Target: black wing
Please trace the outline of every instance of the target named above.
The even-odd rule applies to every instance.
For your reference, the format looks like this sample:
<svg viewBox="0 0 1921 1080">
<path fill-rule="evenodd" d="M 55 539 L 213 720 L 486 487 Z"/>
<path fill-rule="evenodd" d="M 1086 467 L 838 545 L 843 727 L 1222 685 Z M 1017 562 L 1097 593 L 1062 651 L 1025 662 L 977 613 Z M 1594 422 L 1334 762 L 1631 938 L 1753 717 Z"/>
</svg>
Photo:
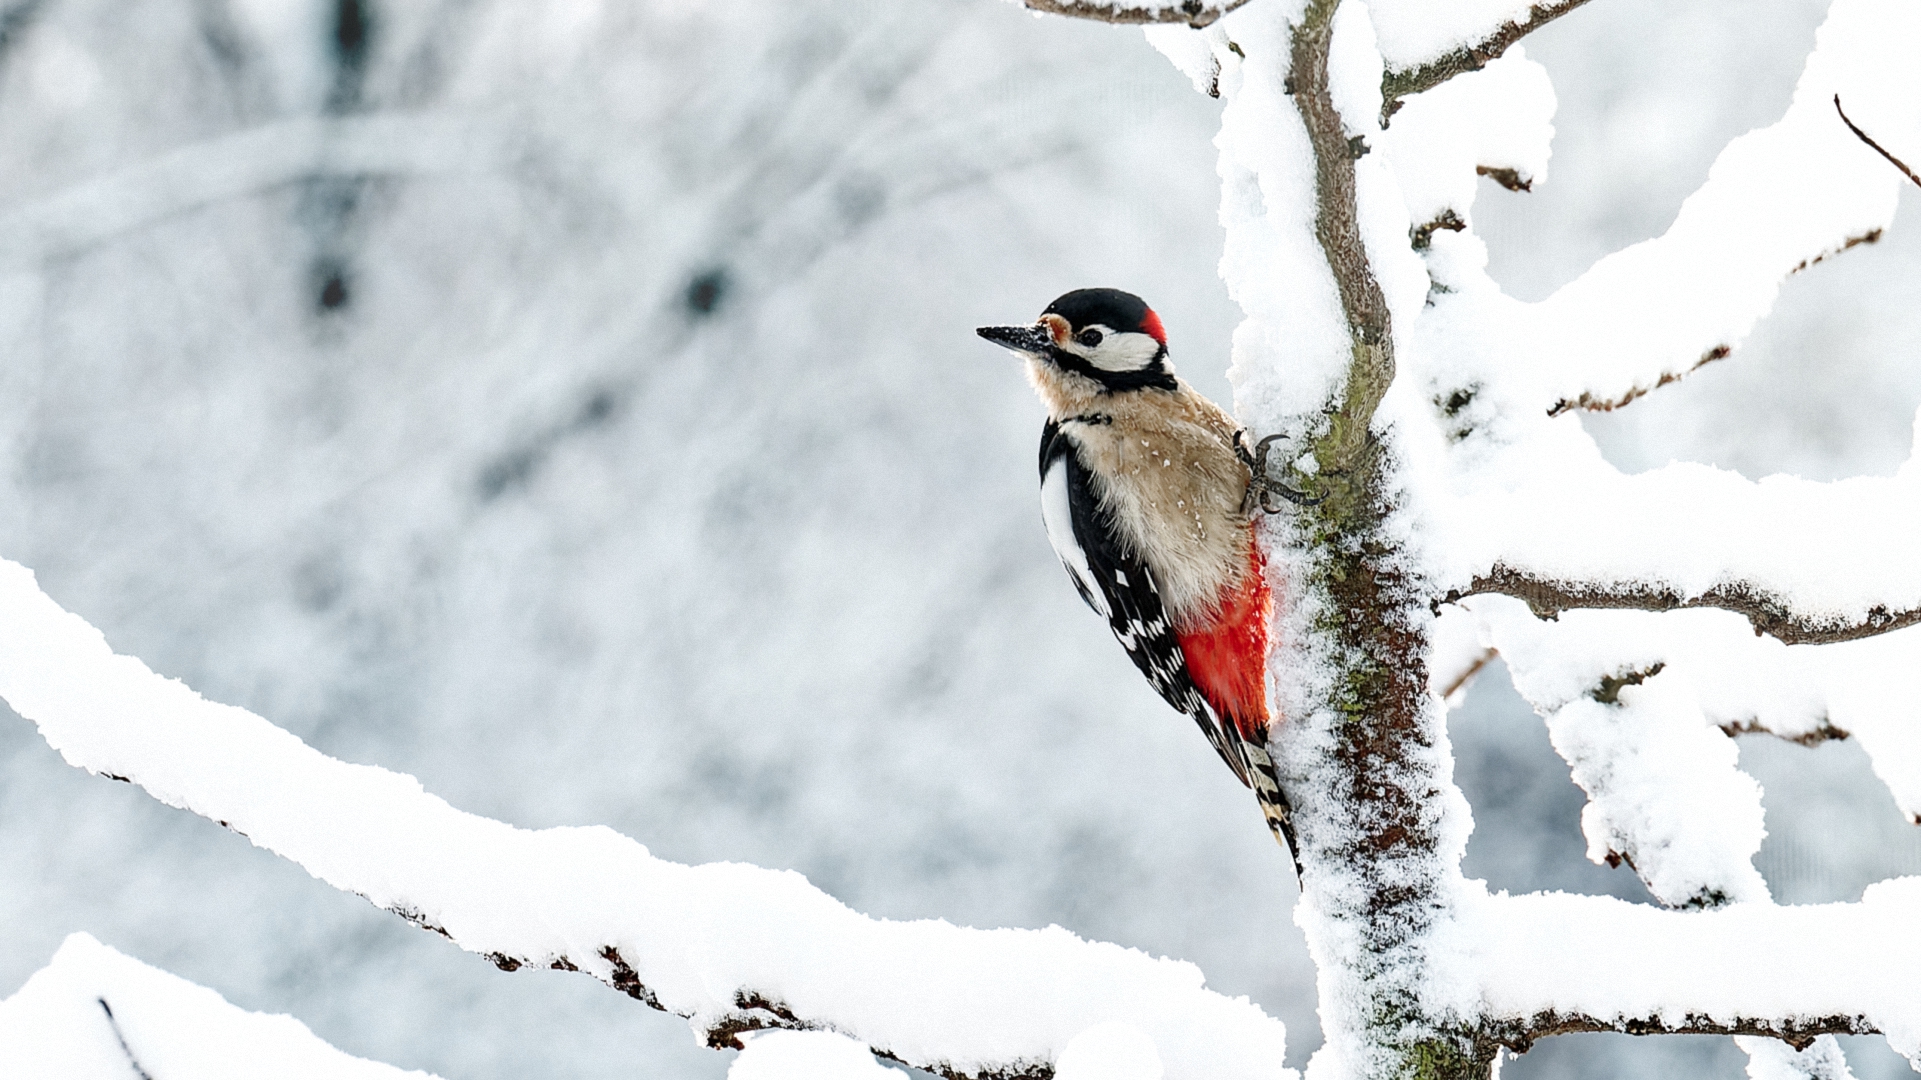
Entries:
<svg viewBox="0 0 1921 1080">
<path fill-rule="evenodd" d="M 1176 709 L 1191 716 L 1226 763 L 1245 784 L 1251 782 L 1239 736 L 1230 736 L 1224 723 L 1192 681 L 1183 652 L 1148 567 L 1121 540 L 1110 513 L 1101 504 L 1094 477 L 1081 463 L 1074 438 L 1051 419 L 1043 430 L 1040 457 L 1043 515 L 1051 542 L 1085 603 L 1107 619 L 1115 636 L 1154 689 Z"/>
</svg>

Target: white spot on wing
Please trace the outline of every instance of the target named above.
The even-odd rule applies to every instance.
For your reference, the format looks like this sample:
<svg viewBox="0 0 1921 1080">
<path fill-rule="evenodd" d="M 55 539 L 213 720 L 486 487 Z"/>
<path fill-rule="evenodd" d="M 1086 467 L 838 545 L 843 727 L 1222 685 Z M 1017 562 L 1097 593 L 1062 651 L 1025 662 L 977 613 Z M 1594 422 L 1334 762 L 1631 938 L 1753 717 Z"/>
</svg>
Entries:
<svg viewBox="0 0 1921 1080">
<path fill-rule="evenodd" d="M 1094 577 L 1085 554 L 1074 536 L 1067 473 L 1067 463 L 1064 457 L 1055 459 L 1042 480 L 1041 498 L 1043 521 L 1051 544 L 1083 595 L 1094 609 L 1105 618 L 1111 614 L 1104 594 Z"/>
</svg>

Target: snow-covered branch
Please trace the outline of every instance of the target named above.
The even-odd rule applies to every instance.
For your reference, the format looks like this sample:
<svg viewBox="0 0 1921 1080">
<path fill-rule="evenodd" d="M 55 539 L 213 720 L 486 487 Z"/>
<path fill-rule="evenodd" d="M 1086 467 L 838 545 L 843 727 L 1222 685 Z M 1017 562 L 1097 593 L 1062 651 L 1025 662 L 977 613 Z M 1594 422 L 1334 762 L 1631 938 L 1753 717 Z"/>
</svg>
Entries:
<svg viewBox="0 0 1921 1080">
<path fill-rule="evenodd" d="M 1908 84 L 1916 38 L 1900 30 L 1911 16 L 1883 2 L 1838 3 L 1822 27 L 1789 108 L 1779 122 L 1734 139 L 1720 154 L 1701 188 L 1688 198 L 1665 235 L 1611 254 L 1544 302 L 1526 307 L 1514 327 L 1542 381 L 1540 407 L 1554 411 L 1617 408 L 1737 348 L 1775 299 L 1787 276 L 1861 243 L 1875 241 L 1891 223 L 1903 178 L 1840 122 L 1831 103 L 1837 94 L 1858 110 L 1854 117 L 1882 138 L 1904 144 L 1921 141 L 1921 107 Z"/>
<path fill-rule="evenodd" d="M 1721 735 L 1760 731 L 1803 744 L 1848 737 L 1859 740 L 1903 815 L 1921 823 L 1921 672 L 1921 630 L 1909 630 L 1865 640 L 1816 647 L 1788 645 L 1750 633 L 1740 619 L 1722 612 L 1700 611 L 1659 615 L 1636 612 L 1572 612 L 1553 622 L 1538 621 L 1513 601 L 1489 597 L 1466 600 L 1461 613 L 1479 623 L 1481 641 L 1499 649 L 1518 690 L 1551 722 L 1571 705 L 1605 697 L 1612 729 L 1644 710 L 1662 730 L 1699 732 L 1698 747 L 1727 746 Z M 1723 836 L 1718 840 L 1744 860 L 1760 842 L 1759 831 L 1739 837 Z M 1679 792 L 1675 786 L 1656 784 L 1641 793 L 1657 802 Z M 1591 836 L 1591 853 L 1608 850 L 1607 838 Z M 1675 752 L 1644 757 L 1676 760 Z"/>
<path fill-rule="evenodd" d="M 1735 612 L 1747 618 L 1757 634 L 1766 634 L 1788 644 L 1828 644 L 1855 640 L 1921 624 L 1921 606 L 1891 610 L 1886 604 L 1874 604 L 1855 619 L 1829 612 L 1796 611 L 1791 602 L 1779 593 L 1768 593 L 1745 581 L 1714 585 L 1692 594 L 1662 583 L 1643 581 L 1573 582 L 1542 577 L 1498 563 L 1489 573 L 1476 577 L 1466 589 L 1450 591 L 1448 602 L 1472 595 L 1499 594 L 1523 600 L 1538 618 L 1553 619 L 1563 612 L 1579 609 L 1620 609 L 1652 611 L 1710 608 Z"/>
<path fill-rule="evenodd" d="M 1485 896 L 1465 904 L 1457 933 L 1469 973 L 1461 990 L 1486 1018 L 1479 1034 L 1519 1052 L 1539 1037 L 1582 1031 L 1615 1031 L 1633 1034 L 1694 1033 L 1772 1036 L 1803 1047 L 1820 1034 L 1880 1033 L 1909 1060 L 1921 1059 L 1921 998 L 1913 993 L 1913 972 L 1921 969 L 1921 941 L 1907 929 L 1921 913 L 1921 878 L 1904 878 L 1871 886 L 1858 903 L 1780 907 L 1769 904 L 1743 904 L 1708 912 L 1668 911 L 1609 898 L 1550 894 Z"/>
<path fill-rule="evenodd" d="M 1584 0 L 1547 0 L 1519 5 L 1510 2 L 1449 5 L 1414 5 L 1401 0 L 1375 4 L 1377 29 L 1389 64 L 1383 78 L 1381 123 L 1385 126 L 1401 106 L 1403 98 L 1425 92 L 1456 76 L 1481 69 L 1522 38 L 1588 2 Z M 1491 14 L 1497 21 L 1490 25 L 1487 19 Z M 1398 44 L 1402 53 L 1392 51 Z M 1435 52 L 1437 45 L 1446 51 Z"/>
<path fill-rule="evenodd" d="M 28 569 L 0 562 L 0 695 L 76 767 L 138 784 L 162 801 L 219 822 L 342 890 L 351 891 L 511 970 L 527 965 L 583 971 L 652 1006 L 685 1017 L 710 1046 L 736 1045 L 742 1032 L 778 1028 L 835 1030 L 905 1063 L 951 1076 L 1043 1077 L 1070 1040 L 1095 1025 L 1120 1022 L 1152 1040 L 1170 1078 L 1283 1078 L 1284 1028 L 1250 1003 L 1209 991 L 1195 966 L 1083 940 L 1063 930 L 975 930 L 936 921 L 894 922 L 861 916 L 794 874 L 728 863 L 687 866 L 660 860 L 626 837 L 600 827 L 524 830 L 456 810 L 405 775 L 331 759 L 250 712 L 213 702 L 111 650 L 99 632 L 40 593 Z"/>
<path fill-rule="evenodd" d="M 1076 18 L 1120 24 L 1152 25 L 1157 24 L 1183 24 L 1196 28 L 1206 27 L 1249 0 L 1225 0 L 1210 3 L 1203 0 L 1173 0 L 1163 3 L 1129 3 L 1124 0 L 1019 0 L 1029 10 Z"/>
<path fill-rule="evenodd" d="M 1316 441 L 1315 455 L 1320 471 L 1336 477 L 1354 471 L 1368 447 L 1374 412 L 1395 376 L 1394 340 L 1388 302 L 1375 276 L 1360 229 L 1354 161 L 1366 151 L 1364 136 L 1351 136 L 1330 88 L 1329 63 L 1338 0 L 1313 0 L 1291 34 L 1289 88 L 1309 138 L 1314 163 L 1315 233 L 1337 289 L 1350 340 L 1350 357 L 1340 403 L 1331 415 L 1327 434 Z"/>
<path fill-rule="evenodd" d="M 1440 511 L 1458 531 L 1450 555 L 1457 561 L 1443 600 L 1493 592 L 1523 599 L 1543 619 L 1576 608 L 1667 610 L 1713 607 L 1743 614 L 1757 631 L 1791 644 L 1835 643 L 1873 636 L 1921 623 L 1921 567 L 1912 556 L 1914 536 L 1921 535 L 1921 461 L 1914 457 L 1892 478 L 1862 477 L 1824 484 L 1781 475 L 1752 482 L 1731 472 L 1683 462 L 1629 477 L 1607 464 L 1579 430 L 1565 428 L 1540 432 L 1460 473 L 1466 483 Z"/>
<path fill-rule="evenodd" d="M 0 1002 L 0 1075 L 39 1078 L 122 1077 L 167 1080 L 176 1077 L 214 1078 L 271 1076 L 288 1080 L 434 1080 L 428 1073 L 404 1070 L 349 1055 L 325 1043 L 293 1017 L 249 1012 L 225 1001 L 219 994 L 124 955 L 84 933 L 70 934 L 47 966 L 32 976 L 18 992 Z"/>
</svg>

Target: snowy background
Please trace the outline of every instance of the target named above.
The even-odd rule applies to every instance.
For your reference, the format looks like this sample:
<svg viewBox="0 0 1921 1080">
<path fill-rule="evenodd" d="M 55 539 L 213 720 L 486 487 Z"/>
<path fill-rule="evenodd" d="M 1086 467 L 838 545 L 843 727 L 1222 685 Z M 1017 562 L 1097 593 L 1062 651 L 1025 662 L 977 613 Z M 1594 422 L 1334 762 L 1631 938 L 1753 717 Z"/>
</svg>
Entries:
<svg viewBox="0 0 1921 1080">
<path fill-rule="evenodd" d="M 458 807 L 525 826 L 606 823 L 678 862 L 732 859 L 796 870 L 863 912 L 979 925 L 1048 925 L 1198 962 L 1216 989 L 1250 996 L 1288 1023 L 1291 1065 L 1318 1045 L 1312 969 L 1290 916 L 1293 882 L 1254 807 L 1187 722 L 1165 710 L 1066 584 L 1039 528 L 1032 458 L 1041 412 L 1008 357 L 973 338 L 972 326 L 1028 318 L 1066 288 L 1105 283 L 1142 292 L 1166 318 L 1181 373 L 1219 397 L 1235 310 L 1219 282 L 1213 137 L 1219 113 L 1133 31 L 1029 16 L 998 0 L 292 3 L 267 0 L 14 0 L 0 15 L 0 554 L 35 568 L 46 591 L 156 669 L 265 716 L 332 756 L 407 771 Z M 7 715 L 0 740 L 0 997 L 18 987 L 76 929 L 260 1011 L 293 1013 L 341 1050 L 450 1078 L 720 1076 L 730 1056 L 698 1048 L 683 1025 L 575 974 L 499 971 L 195 817 L 65 766 L 26 722 Z M 1541 298 L 1609 250 L 1662 232 L 1727 138 L 1780 116 L 1825 5 L 1598 0 L 1527 40 L 1561 98 L 1551 176 L 1527 196 L 1488 186 L 1475 210 L 1496 278 L 1522 299 Z M 1905 457 L 1921 382 L 1921 191 L 1884 241 L 1798 275 L 1745 350 L 1615 415 L 1585 419 L 1624 468 L 1693 458 L 1760 476 L 1887 474 Z M 1478 820 L 1465 869 L 1500 889 L 1560 888 L 1646 899 L 1633 874 L 1584 862 L 1577 791 L 1540 724 L 1495 671 L 1453 720 L 1460 778 Z M 1857 747 L 1742 739 L 1742 763 L 1766 786 L 1770 837 L 1757 862 L 1782 903 L 1855 898 L 1870 880 L 1921 869 L 1921 831 L 1904 825 Z M 1738 1076 L 1745 1059 L 1726 1039 L 1552 1039 L 1510 1066 L 1510 1077 Z M 1861 1077 L 1907 1073 L 1879 1039 L 1847 1039 Z M 350 117 L 323 139 L 307 121 Z"/>
</svg>

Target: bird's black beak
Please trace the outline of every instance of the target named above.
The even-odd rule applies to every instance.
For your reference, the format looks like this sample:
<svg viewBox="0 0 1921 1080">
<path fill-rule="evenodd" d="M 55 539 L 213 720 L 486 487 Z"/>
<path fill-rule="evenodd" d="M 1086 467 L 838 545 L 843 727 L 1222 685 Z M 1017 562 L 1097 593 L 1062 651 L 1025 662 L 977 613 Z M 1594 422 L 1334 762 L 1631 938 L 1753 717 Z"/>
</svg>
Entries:
<svg viewBox="0 0 1921 1080">
<path fill-rule="evenodd" d="M 1023 327 L 979 327 L 976 332 L 980 337 L 1014 351 L 1042 356 L 1053 343 L 1053 337 L 1046 327 L 1036 324 Z"/>
</svg>

